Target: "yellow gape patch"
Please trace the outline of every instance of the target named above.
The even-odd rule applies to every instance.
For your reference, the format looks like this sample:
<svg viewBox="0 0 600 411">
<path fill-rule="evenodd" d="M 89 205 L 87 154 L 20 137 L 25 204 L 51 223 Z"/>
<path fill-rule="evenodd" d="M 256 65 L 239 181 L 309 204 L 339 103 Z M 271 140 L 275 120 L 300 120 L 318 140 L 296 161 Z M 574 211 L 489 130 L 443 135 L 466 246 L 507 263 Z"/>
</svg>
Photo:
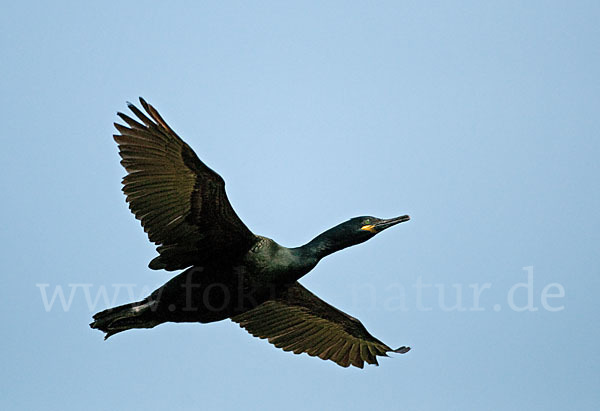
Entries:
<svg viewBox="0 0 600 411">
<path fill-rule="evenodd" d="M 376 233 L 377 232 L 374 225 L 370 224 L 369 225 L 365 225 L 360 228 L 362 230 L 368 231 L 372 233 Z"/>
</svg>

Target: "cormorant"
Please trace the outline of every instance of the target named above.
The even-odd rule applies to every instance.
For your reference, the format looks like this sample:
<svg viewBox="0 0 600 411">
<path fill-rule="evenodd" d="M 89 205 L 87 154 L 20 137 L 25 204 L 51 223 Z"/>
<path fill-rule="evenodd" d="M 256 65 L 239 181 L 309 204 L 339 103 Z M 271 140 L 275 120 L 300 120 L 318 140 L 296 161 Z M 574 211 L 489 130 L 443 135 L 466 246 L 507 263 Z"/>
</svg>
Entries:
<svg viewBox="0 0 600 411">
<path fill-rule="evenodd" d="M 140 98 L 140 102 L 147 115 L 132 104 L 127 105 L 140 121 L 121 113 L 117 115 L 128 125 L 114 124 L 120 134 L 113 135 L 120 149 L 121 163 L 128 173 L 123 180 L 123 190 L 130 209 L 142 225 L 150 240 L 156 244 L 159 255 L 150 262 L 150 269 L 171 271 L 186 269 L 143 300 L 96 313 L 90 327 L 106 332 L 105 338 L 131 328 L 151 328 L 165 322 L 195 322 L 206 323 L 230 318 L 256 337 L 265 338 L 278 348 L 330 360 L 344 367 L 351 365 L 362 368 L 364 362 L 378 365 L 376 356 L 386 356 L 387 352 L 406 353 L 410 348 L 404 346 L 394 350 L 371 335 L 359 321 L 323 301 L 302 286 L 297 280 L 313 269 L 322 258 L 341 249 L 367 241 L 378 233 L 396 224 L 410 220 L 408 215 L 387 219 L 364 216 L 353 218 L 324 232 L 305 245 L 295 248 L 284 247 L 269 238 L 253 234 L 235 213 L 226 195 L 224 179 L 200 160 L 193 151 L 164 121 L 155 108 Z"/>
</svg>

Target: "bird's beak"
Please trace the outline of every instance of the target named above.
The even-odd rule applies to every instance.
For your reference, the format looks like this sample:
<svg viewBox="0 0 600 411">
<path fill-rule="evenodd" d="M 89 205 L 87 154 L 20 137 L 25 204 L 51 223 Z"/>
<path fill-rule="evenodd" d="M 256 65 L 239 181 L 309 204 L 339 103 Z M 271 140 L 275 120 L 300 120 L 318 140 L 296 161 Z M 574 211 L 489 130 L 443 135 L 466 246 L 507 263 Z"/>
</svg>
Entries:
<svg viewBox="0 0 600 411">
<path fill-rule="evenodd" d="M 377 233 L 397 224 L 410 220 L 410 218 L 408 215 L 405 215 L 394 218 L 381 220 L 375 223 L 372 228 L 372 232 Z"/>
</svg>

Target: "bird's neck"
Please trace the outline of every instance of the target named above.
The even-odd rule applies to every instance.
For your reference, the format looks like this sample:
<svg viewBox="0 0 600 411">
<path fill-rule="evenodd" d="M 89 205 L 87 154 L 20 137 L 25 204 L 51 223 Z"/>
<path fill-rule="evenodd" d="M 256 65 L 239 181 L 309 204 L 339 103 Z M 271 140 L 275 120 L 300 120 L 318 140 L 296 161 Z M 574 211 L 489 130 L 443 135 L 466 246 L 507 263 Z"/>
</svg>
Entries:
<svg viewBox="0 0 600 411">
<path fill-rule="evenodd" d="M 316 262 L 328 255 L 350 246 L 354 244 L 340 236 L 340 232 L 335 227 L 322 233 L 306 244 L 296 249 L 299 254 L 304 258 L 308 259 L 311 258 L 316 260 Z"/>
</svg>

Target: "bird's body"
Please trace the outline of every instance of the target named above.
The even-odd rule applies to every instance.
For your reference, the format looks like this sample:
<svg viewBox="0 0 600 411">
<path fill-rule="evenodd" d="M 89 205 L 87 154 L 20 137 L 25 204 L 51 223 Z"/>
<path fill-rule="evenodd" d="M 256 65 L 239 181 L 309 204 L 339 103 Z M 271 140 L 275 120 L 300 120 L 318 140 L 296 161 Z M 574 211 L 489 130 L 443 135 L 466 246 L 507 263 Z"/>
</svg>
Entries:
<svg viewBox="0 0 600 411">
<path fill-rule="evenodd" d="M 212 322 L 230 318 L 256 336 L 265 338 L 278 347 L 298 353 L 303 352 L 347 366 L 351 364 L 362 368 L 364 362 L 377 364 L 376 356 L 392 351 L 403 353 L 409 350 L 406 346 L 393 350 L 369 334 L 359 321 L 329 305 L 301 286 L 297 281 L 312 269 L 326 255 L 365 241 L 392 225 L 408 220 L 408 215 L 386 220 L 370 217 L 356 217 L 325 231 L 303 246 L 294 248 L 283 247 L 271 239 L 251 233 L 234 212 L 226 197 L 222 178 L 199 160 L 191 149 L 168 126 L 153 107 L 140 98 L 142 105 L 152 120 L 131 104 L 131 109 L 144 125 L 123 114 L 118 114 L 130 127 L 114 124 L 121 133 L 115 136 L 128 175 L 124 179 L 124 190 L 131 209 L 140 220 L 151 240 L 158 245 L 159 256 L 150 262 L 150 268 L 171 270 L 186 269 L 141 301 L 109 309 L 96 314 L 91 326 L 106 332 L 106 337 L 133 328 L 150 328 L 165 322 Z"/>
<path fill-rule="evenodd" d="M 312 269 L 316 263 L 301 259 L 294 250 L 281 246 L 273 240 L 257 235 L 257 242 L 241 260 L 229 262 L 218 261 L 202 266 L 192 266 L 173 278 L 155 291 L 137 306 L 147 306 L 153 312 L 151 327 L 155 326 L 154 322 L 195 322 L 206 323 L 223 320 L 248 311 L 268 300 L 279 296 L 289 285 Z"/>
</svg>

